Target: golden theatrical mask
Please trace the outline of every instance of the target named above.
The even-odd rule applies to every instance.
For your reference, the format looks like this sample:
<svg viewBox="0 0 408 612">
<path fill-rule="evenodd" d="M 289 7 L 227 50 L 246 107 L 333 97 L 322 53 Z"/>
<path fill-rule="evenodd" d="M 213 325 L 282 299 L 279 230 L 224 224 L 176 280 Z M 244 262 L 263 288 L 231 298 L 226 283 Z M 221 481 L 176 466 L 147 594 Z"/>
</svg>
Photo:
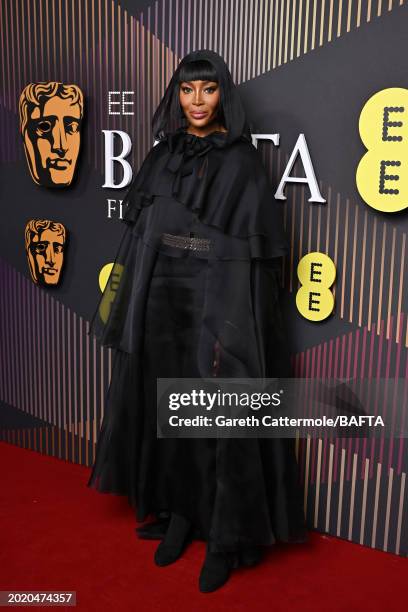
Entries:
<svg viewBox="0 0 408 612">
<path fill-rule="evenodd" d="M 47 220 L 38 220 L 33 219 L 26 224 L 25 231 L 25 245 L 31 277 L 34 283 L 44 286 L 55 286 L 59 283 L 64 260 L 64 253 L 66 245 L 66 230 L 63 224 Z"/>
<path fill-rule="evenodd" d="M 40 185 L 48 187 L 65 187 L 70 185 L 73 179 L 80 149 L 81 136 L 80 132 L 83 115 L 83 93 L 76 85 L 65 85 L 60 82 L 52 82 L 32 83 L 24 88 L 19 100 L 20 129 L 23 140 L 26 157 L 29 169 L 34 182 Z"/>
</svg>

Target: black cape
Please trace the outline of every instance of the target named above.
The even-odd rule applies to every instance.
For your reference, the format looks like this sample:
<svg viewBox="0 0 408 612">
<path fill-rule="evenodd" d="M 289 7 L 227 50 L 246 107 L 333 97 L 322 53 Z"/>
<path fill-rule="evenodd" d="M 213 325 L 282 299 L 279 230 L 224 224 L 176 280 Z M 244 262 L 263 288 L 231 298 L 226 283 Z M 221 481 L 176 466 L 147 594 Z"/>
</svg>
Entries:
<svg viewBox="0 0 408 612">
<path fill-rule="evenodd" d="M 161 242 L 162 233 L 189 236 L 190 232 L 212 241 L 210 252 L 197 251 L 192 254 L 208 262 L 207 291 L 202 333 L 197 357 L 202 377 L 209 376 L 214 342 L 218 340 L 221 347 L 222 376 L 260 377 L 280 375 L 275 369 L 283 361 L 271 358 L 269 344 L 270 309 L 278 298 L 281 266 L 280 257 L 289 250 L 282 220 L 281 204 L 275 201 L 270 183 L 259 154 L 252 144 L 242 138 L 227 146 L 223 132 L 217 132 L 202 138 L 187 133 L 183 127 L 168 135 L 151 149 L 123 202 L 126 210 L 123 219 L 126 226 L 109 280 L 91 323 L 92 331 L 104 345 L 131 353 L 139 350 L 143 335 L 143 322 L 150 278 L 157 250 L 178 257 L 192 256 L 191 251 L 176 249 Z M 265 265 L 257 265 L 262 260 Z"/>
</svg>

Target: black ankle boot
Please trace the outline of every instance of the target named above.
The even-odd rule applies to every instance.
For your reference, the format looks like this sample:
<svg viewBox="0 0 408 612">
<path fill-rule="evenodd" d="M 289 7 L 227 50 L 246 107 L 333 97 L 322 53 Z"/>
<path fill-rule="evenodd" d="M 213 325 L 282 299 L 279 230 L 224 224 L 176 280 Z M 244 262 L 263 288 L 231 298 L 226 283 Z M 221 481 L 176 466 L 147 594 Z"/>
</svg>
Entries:
<svg viewBox="0 0 408 612">
<path fill-rule="evenodd" d="M 207 550 L 205 560 L 200 573 L 199 580 L 199 588 L 201 592 L 205 593 L 214 591 L 224 585 L 229 578 L 231 571 L 231 566 L 228 555 L 223 553 L 214 553 L 210 552 L 207 545 Z"/>
<path fill-rule="evenodd" d="M 166 566 L 176 561 L 181 555 L 190 539 L 191 529 L 192 526 L 190 521 L 179 515 L 172 513 L 167 531 L 162 542 L 158 546 L 155 553 L 154 558 L 156 565 L 161 566 Z"/>
</svg>

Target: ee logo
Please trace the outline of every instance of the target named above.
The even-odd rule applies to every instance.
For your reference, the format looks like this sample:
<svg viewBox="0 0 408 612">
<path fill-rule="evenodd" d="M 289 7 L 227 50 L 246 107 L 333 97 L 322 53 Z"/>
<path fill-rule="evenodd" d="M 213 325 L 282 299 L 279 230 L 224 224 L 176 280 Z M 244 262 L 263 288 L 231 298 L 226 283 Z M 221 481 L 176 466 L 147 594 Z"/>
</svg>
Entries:
<svg viewBox="0 0 408 612">
<path fill-rule="evenodd" d="M 311 252 L 302 257 L 297 267 L 297 273 L 301 286 L 296 295 L 296 304 L 299 311 L 306 319 L 313 321 L 320 321 L 325 319 L 332 313 L 334 306 L 334 297 L 330 287 L 334 282 L 336 275 L 336 270 L 334 262 L 326 254 L 319 252 Z"/>
<path fill-rule="evenodd" d="M 124 268 L 123 265 L 116 263 L 108 263 L 100 270 L 99 277 L 99 286 L 103 296 L 99 306 L 99 314 L 103 323 L 107 323 L 111 310 L 112 305 L 115 299 L 120 283 Z M 109 288 L 105 291 L 107 287 Z"/>
<path fill-rule="evenodd" d="M 365 202 L 373 208 L 385 212 L 398 212 L 408 207 L 408 89 L 400 88 L 389 88 L 378 92 L 369 99 L 361 111 L 359 122 L 359 130 L 361 139 L 367 149 L 367 153 L 361 159 L 356 172 L 356 182 L 359 193 Z"/>
</svg>

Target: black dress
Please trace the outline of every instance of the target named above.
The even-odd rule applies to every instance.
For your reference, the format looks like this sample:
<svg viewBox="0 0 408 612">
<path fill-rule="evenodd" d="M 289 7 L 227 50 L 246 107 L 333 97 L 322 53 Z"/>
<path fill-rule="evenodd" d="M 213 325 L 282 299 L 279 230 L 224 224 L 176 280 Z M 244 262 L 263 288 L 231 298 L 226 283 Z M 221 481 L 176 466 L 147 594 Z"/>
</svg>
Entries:
<svg viewBox="0 0 408 612">
<path fill-rule="evenodd" d="M 102 427 L 98 439 L 96 458 L 88 485 L 101 491 L 127 495 L 138 520 L 172 511 L 189 518 L 213 551 L 233 551 L 251 545 L 272 545 L 275 541 L 304 542 L 307 538 L 293 439 L 194 438 L 158 439 L 156 433 L 156 377 L 290 377 L 289 355 L 279 303 L 280 257 L 287 249 L 282 220 L 258 154 L 249 142 L 240 141 L 224 147 L 221 131 L 200 139 L 179 128 L 151 150 L 126 198 L 125 229 L 112 272 L 90 327 L 105 345 L 116 349 Z"/>
</svg>

